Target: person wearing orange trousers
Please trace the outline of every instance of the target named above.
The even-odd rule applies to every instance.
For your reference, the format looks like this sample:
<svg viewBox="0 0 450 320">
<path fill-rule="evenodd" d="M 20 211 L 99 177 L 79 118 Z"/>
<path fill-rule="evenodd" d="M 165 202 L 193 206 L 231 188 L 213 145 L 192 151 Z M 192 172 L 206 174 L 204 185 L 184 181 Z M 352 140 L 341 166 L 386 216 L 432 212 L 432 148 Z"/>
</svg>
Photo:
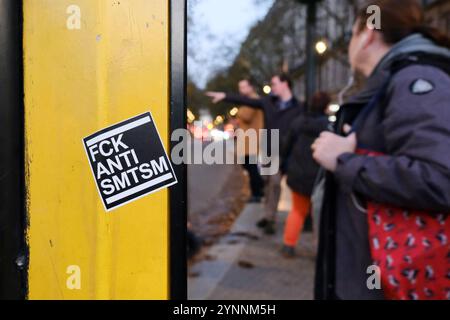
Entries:
<svg viewBox="0 0 450 320">
<path fill-rule="evenodd" d="M 310 197 L 294 191 L 292 191 L 292 208 L 289 214 L 285 223 L 284 238 L 284 243 L 286 247 L 295 247 L 299 240 L 301 233 L 303 229 L 304 223 L 309 213 L 310 213 L 311 203 Z"/>
<path fill-rule="evenodd" d="M 282 251 L 283 256 L 290 258 L 295 256 L 295 247 L 298 241 L 306 219 L 311 210 L 311 203 L 310 199 L 317 174 L 320 166 L 313 160 L 312 155 L 311 145 L 321 132 L 327 129 L 328 125 L 328 121 L 325 112 L 330 102 L 330 98 L 326 93 L 318 92 L 313 97 L 311 105 L 307 113 L 301 115 L 293 121 L 288 134 L 282 145 L 281 154 L 283 160 L 281 168 L 282 173 L 287 175 L 287 183 L 292 192 L 292 208 L 285 223 L 284 238 L 284 245 Z"/>
</svg>

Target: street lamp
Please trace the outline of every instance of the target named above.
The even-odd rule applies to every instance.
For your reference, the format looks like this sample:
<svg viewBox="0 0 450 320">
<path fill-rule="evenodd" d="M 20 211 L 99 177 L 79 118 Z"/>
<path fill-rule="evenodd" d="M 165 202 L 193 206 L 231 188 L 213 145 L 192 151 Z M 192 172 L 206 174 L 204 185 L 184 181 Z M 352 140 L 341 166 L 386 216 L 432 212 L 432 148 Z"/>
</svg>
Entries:
<svg viewBox="0 0 450 320">
<path fill-rule="evenodd" d="M 302 4 L 307 5 L 306 33 L 306 73 L 305 77 L 306 97 L 306 101 L 309 103 L 313 95 L 316 90 L 316 56 L 314 45 L 316 38 L 316 31 L 317 9 L 317 4 L 323 0 L 296 0 Z"/>
<path fill-rule="evenodd" d="M 187 109 L 187 114 L 188 122 L 190 123 L 194 122 L 196 118 L 193 112 L 189 109 Z"/>
<path fill-rule="evenodd" d="M 234 107 L 234 108 L 230 110 L 229 114 L 233 117 L 236 116 L 239 110 L 237 107 Z"/>
<path fill-rule="evenodd" d="M 323 55 L 328 49 L 327 43 L 325 41 L 321 40 L 316 43 L 315 48 L 317 52 L 319 55 Z"/>
<path fill-rule="evenodd" d="M 220 115 L 218 116 L 217 116 L 214 122 L 214 123 L 216 126 L 222 124 L 224 121 L 224 117 Z"/>
<path fill-rule="evenodd" d="M 326 41 L 324 40 L 318 40 L 315 45 L 315 49 L 318 55 L 318 65 L 316 66 L 317 68 L 318 83 L 318 87 L 319 91 L 321 89 L 322 79 L 321 66 L 323 61 L 323 57 L 322 57 L 328 49 L 328 46 Z"/>
</svg>

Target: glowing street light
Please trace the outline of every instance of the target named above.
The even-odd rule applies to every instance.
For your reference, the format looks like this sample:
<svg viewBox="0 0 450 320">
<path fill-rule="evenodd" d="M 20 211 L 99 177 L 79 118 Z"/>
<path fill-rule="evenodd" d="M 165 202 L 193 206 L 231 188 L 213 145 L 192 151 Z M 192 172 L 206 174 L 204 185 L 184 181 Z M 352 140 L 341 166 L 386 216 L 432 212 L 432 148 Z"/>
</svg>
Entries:
<svg viewBox="0 0 450 320">
<path fill-rule="evenodd" d="M 220 116 L 217 116 L 214 122 L 214 125 L 218 126 L 219 125 L 223 123 L 224 121 L 224 117 L 219 115 Z"/>
<path fill-rule="evenodd" d="M 321 55 L 322 55 L 327 51 L 328 47 L 326 42 L 322 40 L 321 40 L 317 42 L 315 48 L 318 54 Z"/>
<path fill-rule="evenodd" d="M 191 123 L 194 121 L 195 121 L 196 117 L 195 116 L 191 110 L 187 109 L 187 114 L 188 122 Z"/>
<path fill-rule="evenodd" d="M 267 95 L 271 93 L 271 87 L 269 85 L 265 85 L 263 88 L 263 92 Z"/>
<path fill-rule="evenodd" d="M 235 108 L 231 109 L 229 113 L 230 113 L 230 115 L 234 117 L 235 116 L 236 116 L 239 110 L 237 107 L 233 107 Z"/>
</svg>

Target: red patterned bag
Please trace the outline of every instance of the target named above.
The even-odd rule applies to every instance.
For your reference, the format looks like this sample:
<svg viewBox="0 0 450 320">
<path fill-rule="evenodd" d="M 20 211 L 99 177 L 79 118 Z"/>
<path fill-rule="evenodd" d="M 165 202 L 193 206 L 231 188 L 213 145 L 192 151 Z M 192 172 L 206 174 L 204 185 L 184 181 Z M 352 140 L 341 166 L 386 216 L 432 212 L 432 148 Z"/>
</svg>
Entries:
<svg viewBox="0 0 450 320">
<path fill-rule="evenodd" d="M 382 204 L 373 203 L 369 201 L 367 207 L 371 254 L 375 264 L 380 268 L 382 285 L 386 299 L 407 300 L 450 300 L 450 221 L 448 212 L 440 214 L 402 209 Z M 379 153 L 358 150 L 357 153 L 378 157 Z"/>
<path fill-rule="evenodd" d="M 450 300 L 450 225 L 449 212 L 435 213 L 398 208 L 384 204 L 380 204 L 368 201 L 367 208 L 371 256 L 380 269 L 382 285 L 386 299 L 409 300 Z M 379 104 L 384 98 L 391 80 L 395 73 L 412 64 L 431 65 L 443 70 L 450 75 L 449 60 L 442 61 L 439 57 L 428 56 L 418 53 L 407 59 L 403 59 L 397 64 L 393 63 L 391 74 L 370 101 L 359 114 L 352 124 L 352 132 L 356 132 L 363 127 L 363 122 L 367 115 L 375 109 L 384 107 Z M 371 156 L 382 156 L 383 154 L 364 148 L 359 148 L 356 153 Z"/>
</svg>

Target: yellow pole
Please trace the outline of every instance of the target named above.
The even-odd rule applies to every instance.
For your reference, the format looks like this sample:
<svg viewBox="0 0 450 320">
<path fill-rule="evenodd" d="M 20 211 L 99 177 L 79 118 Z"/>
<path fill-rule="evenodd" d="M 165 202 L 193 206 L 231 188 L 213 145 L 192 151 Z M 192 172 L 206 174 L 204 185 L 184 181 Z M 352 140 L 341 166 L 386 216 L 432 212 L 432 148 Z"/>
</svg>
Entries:
<svg viewBox="0 0 450 320">
<path fill-rule="evenodd" d="M 29 299 L 168 299 L 168 191 L 164 189 L 109 212 L 104 211 L 81 139 L 109 126 L 150 110 L 167 149 L 169 107 L 168 88 L 169 41 L 168 1 L 163 0 L 24 0 L 24 57 L 25 79 L 26 158 L 29 227 L 28 234 L 30 253 L 29 278 Z"/>
</svg>

